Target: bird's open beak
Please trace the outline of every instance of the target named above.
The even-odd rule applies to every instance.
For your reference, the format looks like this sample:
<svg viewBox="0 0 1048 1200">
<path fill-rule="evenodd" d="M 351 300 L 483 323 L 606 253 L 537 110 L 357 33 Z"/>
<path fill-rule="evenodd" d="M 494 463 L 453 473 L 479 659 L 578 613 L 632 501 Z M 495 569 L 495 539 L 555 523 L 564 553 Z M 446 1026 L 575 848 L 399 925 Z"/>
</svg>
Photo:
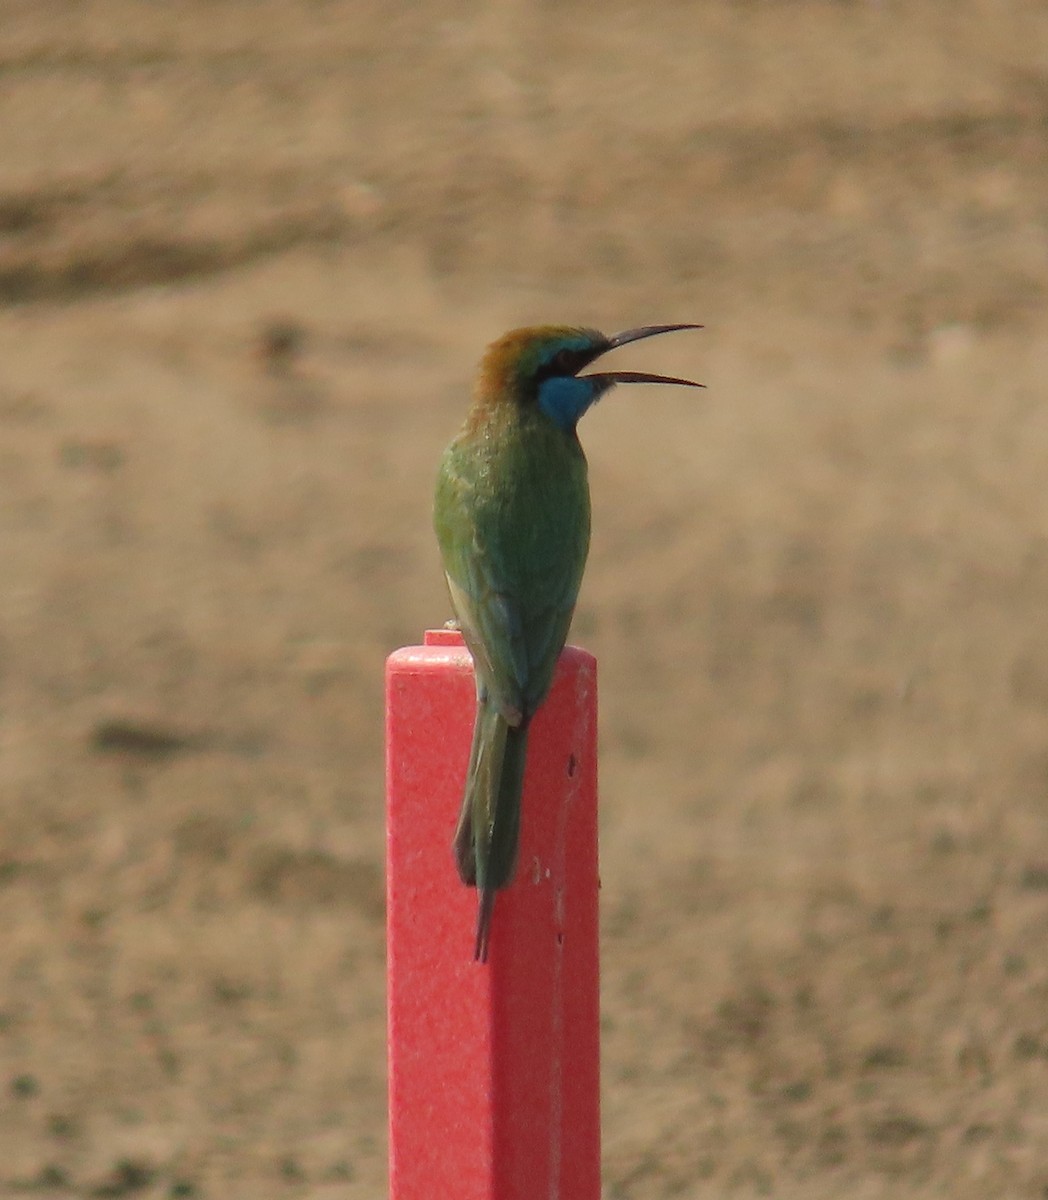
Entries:
<svg viewBox="0 0 1048 1200">
<path fill-rule="evenodd" d="M 651 383 L 672 384 L 695 387 L 704 387 L 705 385 L 686 379 L 642 372 L 628 371 L 616 371 L 584 376 L 589 379 L 599 379 L 607 387 L 620 383 Z M 671 324 L 639 327 L 622 332 L 611 337 L 606 348 L 601 351 L 601 355 L 626 344 L 665 333 L 688 329 L 698 329 L 704 326 L 696 324 Z"/>
</svg>

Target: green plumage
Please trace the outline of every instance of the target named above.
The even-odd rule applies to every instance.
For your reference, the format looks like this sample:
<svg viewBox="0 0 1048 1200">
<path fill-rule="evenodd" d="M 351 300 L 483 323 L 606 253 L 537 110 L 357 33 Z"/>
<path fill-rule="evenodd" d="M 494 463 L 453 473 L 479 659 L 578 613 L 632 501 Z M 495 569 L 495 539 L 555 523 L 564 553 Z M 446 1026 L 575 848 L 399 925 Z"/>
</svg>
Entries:
<svg viewBox="0 0 1048 1200">
<path fill-rule="evenodd" d="M 487 422 L 466 431 L 448 448 L 441 465 L 435 506 L 436 530 L 455 611 L 475 664 L 478 706 L 470 766 L 455 847 L 460 876 L 484 895 L 509 883 L 514 871 L 528 722 L 548 692 L 569 627 L 584 569 L 589 544 L 590 514 L 586 462 L 576 435 L 557 428 L 535 407 L 514 406 L 506 412 L 494 411 Z"/>
<path fill-rule="evenodd" d="M 690 382 L 628 372 L 579 375 L 581 369 L 614 346 L 682 326 L 636 329 L 611 339 L 595 331 L 566 327 L 542 327 L 512 331 L 490 347 L 481 367 L 474 402 L 461 433 L 446 450 L 438 475 L 434 521 L 453 608 L 475 664 L 477 711 L 462 808 L 454 840 L 455 860 L 463 882 L 478 889 L 480 898 L 475 957 L 485 960 L 495 892 L 511 882 L 515 869 L 529 722 L 547 695 L 567 636 L 586 563 L 591 528 L 586 461 L 574 428 L 580 416 L 609 388 L 619 382 Z"/>
</svg>

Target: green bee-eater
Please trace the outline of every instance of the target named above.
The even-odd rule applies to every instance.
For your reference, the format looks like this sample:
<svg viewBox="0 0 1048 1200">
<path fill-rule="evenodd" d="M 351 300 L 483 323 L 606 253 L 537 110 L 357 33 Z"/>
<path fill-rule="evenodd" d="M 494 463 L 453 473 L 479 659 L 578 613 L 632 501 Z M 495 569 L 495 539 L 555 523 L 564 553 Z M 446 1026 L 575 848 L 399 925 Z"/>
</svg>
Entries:
<svg viewBox="0 0 1048 1200">
<path fill-rule="evenodd" d="M 495 891 L 512 881 L 520 823 L 521 794 L 529 723 L 546 696 L 569 629 L 587 557 L 590 532 L 590 508 L 586 461 L 575 428 L 586 410 L 616 383 L 664 383 L 700 386 L 688 380 L 630 371 L 578 374 L 602 354 L 630 342 L 695 325 L 677 324 L 636 328 L 611 337 L 586 328 L 546 326 L 511 331 L 490 346 L 480 366 L 473 402 L 462 430 L 443 455 L 436 491 L 435 526 L 453 607 L 476 672 L 477 710 L 463 803 L 454 838 L 454 853 L 462 882 L 479 889 L 475 958 L 486 960 Z"/>
</svg>

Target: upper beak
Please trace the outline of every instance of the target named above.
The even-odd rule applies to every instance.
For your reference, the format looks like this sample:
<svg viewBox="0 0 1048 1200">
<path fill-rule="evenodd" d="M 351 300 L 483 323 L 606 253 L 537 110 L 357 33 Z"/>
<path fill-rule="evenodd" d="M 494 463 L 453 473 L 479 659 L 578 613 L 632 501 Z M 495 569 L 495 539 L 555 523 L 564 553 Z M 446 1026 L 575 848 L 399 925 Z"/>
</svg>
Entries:
<svg viewBox="0 0 1048 1200">
<path fill-rule="evenodd" d="M 627 371 L 604 372 L 586 377 L 601 379 L 608 387 L 617 383 L 652 383 L 673 384 L 696 387 L 706 386 L 686 379 L 642 372 Z M 626 344 L 669 332 L 688 329 L 700 329 L 703 325 L 687 323 L 683 324 L 654 325 L 635 328 L 617 334 L 610 338 L 607 346 L 601 354 Z"/>
<path fill-rule="evenodd" d="M 670 324 L 666 325 L 653 325 L 640 327 L 628 330 L 615 335 L 609 339 L 608 349 L 616 348 L 629 343 L 665 333 L 687 329 L 699 329 L 704 327 L 699 324 Z"/>
</svg>

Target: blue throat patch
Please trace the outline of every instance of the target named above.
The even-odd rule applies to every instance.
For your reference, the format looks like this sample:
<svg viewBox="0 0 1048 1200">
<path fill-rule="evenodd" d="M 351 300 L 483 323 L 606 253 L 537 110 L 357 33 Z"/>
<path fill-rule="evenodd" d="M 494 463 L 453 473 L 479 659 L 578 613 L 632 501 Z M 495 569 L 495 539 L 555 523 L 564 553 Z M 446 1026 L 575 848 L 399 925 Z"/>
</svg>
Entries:
<svg viewBox="0 0 1048 1200">
<path fill-rule="evenodd" d="M 599 377 L 554 376 L 542 381 L 538 391 L 538 403 L 541 410 L 559 427 L 568 432 L 573 431 L 581 417 L 608 387 Z"/>
</svg>

